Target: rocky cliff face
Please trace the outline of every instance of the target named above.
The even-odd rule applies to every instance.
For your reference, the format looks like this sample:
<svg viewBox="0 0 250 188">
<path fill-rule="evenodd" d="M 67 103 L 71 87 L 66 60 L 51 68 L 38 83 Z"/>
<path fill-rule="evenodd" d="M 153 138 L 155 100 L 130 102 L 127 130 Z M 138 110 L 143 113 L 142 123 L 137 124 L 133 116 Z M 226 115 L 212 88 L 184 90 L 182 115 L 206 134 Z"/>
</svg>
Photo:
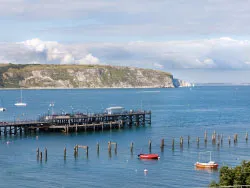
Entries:
<svg viewBox="0 0 250 188">
<path fill-rule="evenodd" d="M 161 87 L 168 88 L 178 87 L 183 83 L 179 81 L 179 86 L 174 80 L 172 74 L 165 72 L 146 69 L 135 68 L 129 67 L 107 66 L 95 65 L 17 65 L 9 64 L 7 65 L 0 65 L 0 71 L 1 75 L 0 82 L 0 87 L 5 88 L 17 88 L 21 87 L 28 88 L 136 88 L 157 88 Z"/>
</svg>

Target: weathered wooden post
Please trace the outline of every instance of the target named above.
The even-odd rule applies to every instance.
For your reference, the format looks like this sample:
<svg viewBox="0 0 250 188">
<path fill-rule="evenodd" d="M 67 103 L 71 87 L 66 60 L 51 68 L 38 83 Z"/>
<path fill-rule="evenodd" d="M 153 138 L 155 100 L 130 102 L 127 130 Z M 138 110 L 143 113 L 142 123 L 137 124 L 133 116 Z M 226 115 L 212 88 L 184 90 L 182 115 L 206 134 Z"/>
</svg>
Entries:
<svg viewBox="0 0 250 188">
<path fill-rule="evenodd" d="M 221 138 L 219 134 L 218 135 L 218 139 L 217 144 L 219 148 L 220 145 L 221 140 L 220 142 L 220 140 Z"/>
<path fill-rule="evenodd" d="M 247 143 L 248 140 L 248 132 L 246 132 L 245 139 Z"/>
<path fill-rule="evenodd" d="M 161 143 L 160 148 L 163 149 L 164 147 L 164 139 L 161 139 Z"/>
<path fill-rule="evenodd" d="M 115 149 L 115 154 L 117 154 L 117 142 L 115 142 L 114 151 Z"/>
<path fill-rule="evenodd" d="M 99 155 L 99 143 L 97 143 L 97 155 Z"/>
<path fill-rule="evenodd" d="M 190 143 L 190 136 L 188 134 L 188 147 Z"/>
<path fill-rule="evenodd" d="M 133 142 L 131 142 L 130 147 L 130 151 L 133 155 L 133 144 L 134 146 Z"/>
<path fill-rule="evenodd" d="M 64 149 L 64 161 L 66 158 L 66 146 Z"/>
<path fill-rule="evenodd" d="M 40 152 L 40 161 L 42 161 L 42 152 Z"/>
<path fill-rule="evenodd" d="M 204 142 L 207 143 L 207 131 L 205 131 L 204 136 Z"/>
<path fill-rule="evenodd" d="M 149 152 L 151 153 L 152 142 L 153 141 L 149 140 Z"/>
<path fill-rule="evenodd" d="M 108 145 L 108 151 L 110 154 L 111 150 L 111 142 L 109 140 Z"/>
<path fill-rule="evenodd" d="M 221 146 L 223 143 L 223 134 L 221 134 Z"/>
<path fill-rule="evenodd" d="M 180 140 L 180 146 L 183 147 L 183 137 L 181 135 Z"/>
<path fill-rule="evenodd" d="M 234 135 L 234 143 L 237 143 L 237 136 L 239 135 L 235 134 Z"/>
<path fill-rule="evenodd" d="M 230 146 L 231 143 L 231 137 L 229 135 L 228 140 Z"/>
<path fill-rule="evenodd" d="M 174 142 L 175 142 L 173 137 L 172 144 L 172 150 L 174 150 Z"/>
<path fill-rule="evenodd" d="M 37 156 L 37 160 L 39 160 L 39 149 L 38 147 L 36 151 L 37 155 L 35 156 Z"/>
<path fill-rule="evenodd" d="M 77 155 L 76 146 L 74 146 L 74 157 L 76 158 Z"/>
<path fill-rule="evenodd" d="M 199 143 L 200 139 L 201 138 L 197 137 L 197 146 L 199 146 Z"/>
<path fill-rule="evenodd" d="M 45 146 L 45 163 L 47 160 L 47 148 Z"/>
<path fill-rule="evenodd" d="M 87 145 L 86 147 L 86 155 L 88 158 L 88 151 L 89 147 Z"/>
</svg>

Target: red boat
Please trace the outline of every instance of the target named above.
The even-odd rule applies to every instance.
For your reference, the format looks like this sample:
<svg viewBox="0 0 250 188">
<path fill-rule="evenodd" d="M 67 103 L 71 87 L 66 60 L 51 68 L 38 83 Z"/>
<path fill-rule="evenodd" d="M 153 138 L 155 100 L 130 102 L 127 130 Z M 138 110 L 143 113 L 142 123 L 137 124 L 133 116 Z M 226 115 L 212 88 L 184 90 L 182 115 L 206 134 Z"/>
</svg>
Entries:
<svg viewBox="0 0 250 188">
<path fill-rule="evenodd" d="M 143 159 L 159 159 L 159 155 L 157 154 L 140 154 L 139 153 L 138 158 Z"/>
</svg>

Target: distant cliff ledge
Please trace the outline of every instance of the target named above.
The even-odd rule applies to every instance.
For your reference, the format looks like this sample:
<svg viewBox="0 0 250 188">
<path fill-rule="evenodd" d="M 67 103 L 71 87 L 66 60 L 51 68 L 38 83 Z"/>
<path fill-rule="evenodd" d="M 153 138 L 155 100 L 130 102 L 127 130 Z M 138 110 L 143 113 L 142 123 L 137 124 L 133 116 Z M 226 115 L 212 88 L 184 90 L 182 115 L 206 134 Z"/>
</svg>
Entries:
<svg viewBox="0 0 250 188">
<path fill-rule="evenodd" d="M 74 88 L 165 88 L 184 87 L 190 85 L 189 83 L 175 79 L 174 79 L 172 74 L 166 72 L 153 70 L 130 67 L 126 67 L 103 65 L 63 65 L 21 64 L 0 64 L 0 88 Z"/>
</svg>

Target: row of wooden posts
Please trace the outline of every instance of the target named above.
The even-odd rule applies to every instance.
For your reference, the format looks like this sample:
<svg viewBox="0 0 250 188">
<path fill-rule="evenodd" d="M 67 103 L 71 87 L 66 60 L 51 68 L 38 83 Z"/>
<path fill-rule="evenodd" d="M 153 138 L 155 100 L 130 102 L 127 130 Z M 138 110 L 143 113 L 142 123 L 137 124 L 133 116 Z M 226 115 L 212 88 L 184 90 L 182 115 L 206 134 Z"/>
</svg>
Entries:
<svg viewBox="0 0 250 188">
<path fill-rule="evenodd" d="M 79 145 L 75 145 L 74 148 L 74 156 L 77 157 L 78 157 L 78 152 L 79 148 L 85 149 L 86 153 L 86 156 L 88 156 L 89 147 L 87 146 Z M 108 151 L 111 155 L 112 145 L 114 145 L 114 151 L 116 155 L 117 153 L 117 144 L 118 143 L 109 141 L 108 144 Z M 223 135 L 217 135 L 217 140 L 218 138 L 217 144 L 218 146 L 223 143 Z M 43 155 L 42 156 L 42 151 L 39 152 L 39 148 L 37 148 L 37 160 L 38 160 L 42 161 Z M 212 135 L 212 144 L 216 144 L 216 133 L 215 131 Z M 165 146 L 164 139 L 161 139 L 160 147 L 162 151 L 163 150 Z M 130 147 L 130 151 L 133 155 L 134 146 L 134 143 L 132 142 L 131 142 Z M 184 141 L 184 139 L 181 135 L 180 140 L 180 147 L 183 147 Z M 237 143 L 238 139 L 238 134 L 234 134 L 234 139 L 233 137 L 234 143 Z M 148 144 L 149 148 L 149 152 L 151 152 L 152 146 L 152 142 L 150 139 Z M 45 148 L 44 152 L 44 156 L 46 162 L 47 160 L 47 148 Z M 208 140 L 207 133 L 205 132 L 204 140 L 205 144 L 206 144 Z M 172 150 L 174 150 L 175 146 L 175 140 L 173 137 L 172 142 Z M 99 156 L 100 147 L 99 143 L 97 143 L 97 153 Z M 66 147 L 64 149 L 64 159 L 66 159 L 67 154 Z M 196 139 L 197 144 L 198 146 L 200 142 L 200 138 L 198 136 Z M 228 140 L 229 146 L 231 143 L 231 138 L 229 135 Z M 245 138 L 246 141 L 248 141 L 248 133 L 246 133 Z M 188 136 L 188 141 L 187 139 L 188 146 L 190 143 L 190 136 Z"/>
</svg>

